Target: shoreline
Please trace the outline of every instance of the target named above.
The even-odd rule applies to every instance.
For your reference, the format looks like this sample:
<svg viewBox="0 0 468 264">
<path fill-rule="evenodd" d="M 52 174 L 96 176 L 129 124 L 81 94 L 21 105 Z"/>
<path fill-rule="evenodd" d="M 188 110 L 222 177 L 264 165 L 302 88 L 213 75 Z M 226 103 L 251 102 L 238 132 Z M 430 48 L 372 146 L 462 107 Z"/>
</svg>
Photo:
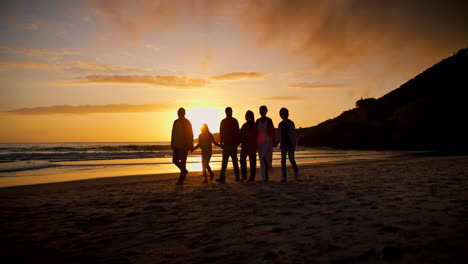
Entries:
<svg viewBox="0 0 468 264">
<path fill-rule="evenodd" d="M 40 185 L 55 184 L 62 184 L 89 181 L 111 181 L 116 179 L 136 177 L 140 178 L 157 177 L 164 177 L 162 178 L 172 177 L 176 180 L 180 174 L 176 172 L 168 173 L 164 172 L 162 173 L 139 174 L 115 176 L 103 176 L 94 178 L 90 178 L 71 180 L 49 182 L 19 185 L 5 186 L 0 186 L 0 191 L 7 188 L 24 187 L 28 188 Z M 406 157 L 421 157 L 416 154 L 407 154 L 405 155 L 400 155 L 380 158 L 382 157 L 370 159 L 363 159 L 361 160 L 357 159 L 349 160 L 327 161 L 314 163 L 298 164 L 299 168 L 307 168 L 315 166 L 331 166 L 341 164 L 371 162 L 400 159 L 404 159 Z M 198 176 L 202 176 L 202 171 L 189 171 L 187 179 Z M 234 175 L 231 161 L 229 161 L 226 173 L 227 179 L 230 174 Z M 257 164 L 257 172 L 256 181 L 261 181 L 260 164 Z M 281 166 L 273 166 L 273 171 L 280 173 L 281 171 Z M 219 174 L 220 169 L 214 169 L 215 179 Z M 288 175 L 289 177 L 291 173 L 289 170 L 291 166 L 287 159 Z M 248 175 L 250 175 L 250 168 L 248 165 Z M 423 157 L 434 157 L 432 156 L 420 156 Z M 39 177 L 46 177 L 44 176 L 36 176 Z"/>
</svg>

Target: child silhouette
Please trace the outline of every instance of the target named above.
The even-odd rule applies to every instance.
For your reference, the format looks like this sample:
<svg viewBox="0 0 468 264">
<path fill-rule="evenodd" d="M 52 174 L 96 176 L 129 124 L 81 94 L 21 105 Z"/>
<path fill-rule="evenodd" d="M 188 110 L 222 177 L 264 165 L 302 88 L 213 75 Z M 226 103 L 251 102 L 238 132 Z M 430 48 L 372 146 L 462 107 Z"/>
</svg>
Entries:
<svg viewBox="0 0 468 264">
<path fill-rule="evenodd" d="M 199 146 L 201 149 L 201 153 L 202 153 L 201 157 L 202 161 L 202 168 L 204 179 L 203 183 L 207 183 L 207 171 L 210 175 L 210 180 L 213 180 L 214 176 L 214 173 L 213 173 L 209 164 L 212 154 L 212 144 L 217 145 L 215 146 L 221 147 L 221 145 L 216 142 L 212 134 L 209 130 L 207 124 L 203 124 L 200 130 L 201 130 L 201 135 L 200 133 L 198 140 L 198 144 L 190 151 L 192 152 L 198 148 Z"/>
</svg>

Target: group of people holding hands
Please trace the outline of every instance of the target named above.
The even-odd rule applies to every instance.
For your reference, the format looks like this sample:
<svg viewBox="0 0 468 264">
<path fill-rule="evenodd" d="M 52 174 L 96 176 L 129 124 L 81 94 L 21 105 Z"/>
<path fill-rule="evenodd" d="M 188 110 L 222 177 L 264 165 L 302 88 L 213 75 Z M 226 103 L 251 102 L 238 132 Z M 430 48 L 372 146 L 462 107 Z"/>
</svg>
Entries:
<svg viewBox="0 0 468 264">
<path fill-rule="evenodd" d="M 202 125 L 197 145 L 193 148 L 193 137 L 192 126 L 189 120 L 185 119 L 185 108 L 179 108 L 178 113 L 179 118 L 175 120 L 172 128 L 171 143 L 171 147 L 173 151 L 173 162 L 181 171 L 177 183 L 182 185 L 188 172 L 186 168 L 186 160 L 189 151 L 193 152 L 197 148 L 201 148 L 202 165 L 203 175 L 205 184 L 208 180 L 208 173 L 210 176 L 210 180 L 213 180 L 214 174 L 209 164 L 211 157 L 213 144 L 222 148 L 222 165 L 219 178 L 215 181 L 225 183 L 225 176 L 229 158 L 232 160 L 236 181 L 242 180 L 247 181 L 247 158 L 249 159 L 250 167 L 250 176 L 248 181 L 254 181 L 256 174 L 256 157 L 257 151 L 260 160 L 262 181 L 268 181 L 272 166 L 272 162 L 273 148 L 280 144 L 281 156 L 282 177 L 281 182 L 287 182 L 286 154 L 288 156 L 293 169 L 295 178 L 298 179 L 298 168 L 296 164 L 294 155 L 296 143 L 296 133 L 295 124 L 289 118 L 289 110 L 282 107 L 279 113 L 282 120 L 278 126 L 278 133 L 276 133 L 272 120 L 266 116 L 268 110 L 266 106 L 261 106 L 259 110 L 261 117 L 255 121 L 253 112 L 248 110 L 245 115 L 245 122 L 239 130 L 239 122 L 232 115 L 232 107 L 225 108 L 226 118 L 221 121 L 220 128 L 220 141 L 218 144 L 206 124 Z M 240 144 L 241 148 L 240 159 L 241 172 L 240 176 L 237 154 L 237 149 Z"/>
</svg>

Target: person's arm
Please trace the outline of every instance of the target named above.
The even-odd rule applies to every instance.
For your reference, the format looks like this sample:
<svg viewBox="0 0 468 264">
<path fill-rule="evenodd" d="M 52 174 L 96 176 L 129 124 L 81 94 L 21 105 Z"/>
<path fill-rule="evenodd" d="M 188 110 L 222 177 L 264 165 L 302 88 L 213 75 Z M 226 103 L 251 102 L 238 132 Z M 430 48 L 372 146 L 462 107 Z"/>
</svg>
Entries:
<svg viewBox="0 0 468 264">
<path fill-rule="evenodd" d="M 237 120 L 238 119 L 234 119 L 235 123 L 235 134 L 236 142 L 236 146 L 237 148 L 240 144 L 240 131 L 239 124 Z"/>
<path fill-rule="evenodd" d="M 277 145 L 281 143 L 282 133 L 282 123 L 284 122 L 280 122 L 278 126 L 278 130 L 277 139 L 276 138 Z"/>
<path fill-rule="evenodd" d="M 195 151 L 198 147 L 199 149 L 199 146 L 200 142 L 198 142 L 196 146 L 192 148 L 191 152 Z M 200 138 L 199 139 L 200 141 Z"/>
<path fill-rule="evenodd" d="M 187 139 L 187 150 L 191 150 L 193 147 L 193 133 L 192 126 L 189 120 L 186 120 L 186 131 L 185 131 Z"/>
<path fill-rule="evenodd" d="M 216 141 L 214 138 L 214 137 L 211 133 L 211 140 L 214 145 L 219 147 L 222 148 L 222 146 L 218 143 Z"/>
<path fill-rule="evenodd" d="M 223 145 L 224 143 L 224 135 L 225 137 L 224 132 L 225 134 L 224 127 L 224 120 L 222 120 L 220 124 L 220 144 Z"/>
<path fill-rule="evenodd" d="M 293 148 L 295 148 L 297 143 L 297 137 L 296 132 L 295 125 L 293 121 L 290 121 L 291 125 L 291 144 Z"/>
<path fill-rule="evenodd" d="M 277 143 L 275 129 L 273 123 L 271 119 L 269 119 L 270 129 L 270 136 L 272 140 L 273 146 L 277 147 L 275 146 L 279 145 Z"/>
<path fill-rule="evenodd" d="M 173 123 L 171 135 L 171 149 L 173 149 L 174 139 L 175 129 L 175 125 L 177 121 L 176 119 Z"/>
</svg>

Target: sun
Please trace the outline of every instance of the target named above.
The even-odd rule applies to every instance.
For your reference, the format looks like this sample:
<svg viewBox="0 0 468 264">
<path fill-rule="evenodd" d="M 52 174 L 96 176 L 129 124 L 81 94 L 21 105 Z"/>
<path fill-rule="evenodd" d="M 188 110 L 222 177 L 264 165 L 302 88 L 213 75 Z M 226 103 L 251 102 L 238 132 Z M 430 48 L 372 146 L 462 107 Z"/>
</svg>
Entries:
<svg viewBox="0 0 468 264">
<path fill-rule="evenodd" d="M 206 123 L 208 125 L 210 132 L 214 133 L 219 132 L 220 123 L 223 117 L 220 109 L 216 108 L 190 108 L 186 110 L 186 118 L 191 122 L 194 136 L 194 138 L 198 138 L 202 124 Z"/>
</svg>

